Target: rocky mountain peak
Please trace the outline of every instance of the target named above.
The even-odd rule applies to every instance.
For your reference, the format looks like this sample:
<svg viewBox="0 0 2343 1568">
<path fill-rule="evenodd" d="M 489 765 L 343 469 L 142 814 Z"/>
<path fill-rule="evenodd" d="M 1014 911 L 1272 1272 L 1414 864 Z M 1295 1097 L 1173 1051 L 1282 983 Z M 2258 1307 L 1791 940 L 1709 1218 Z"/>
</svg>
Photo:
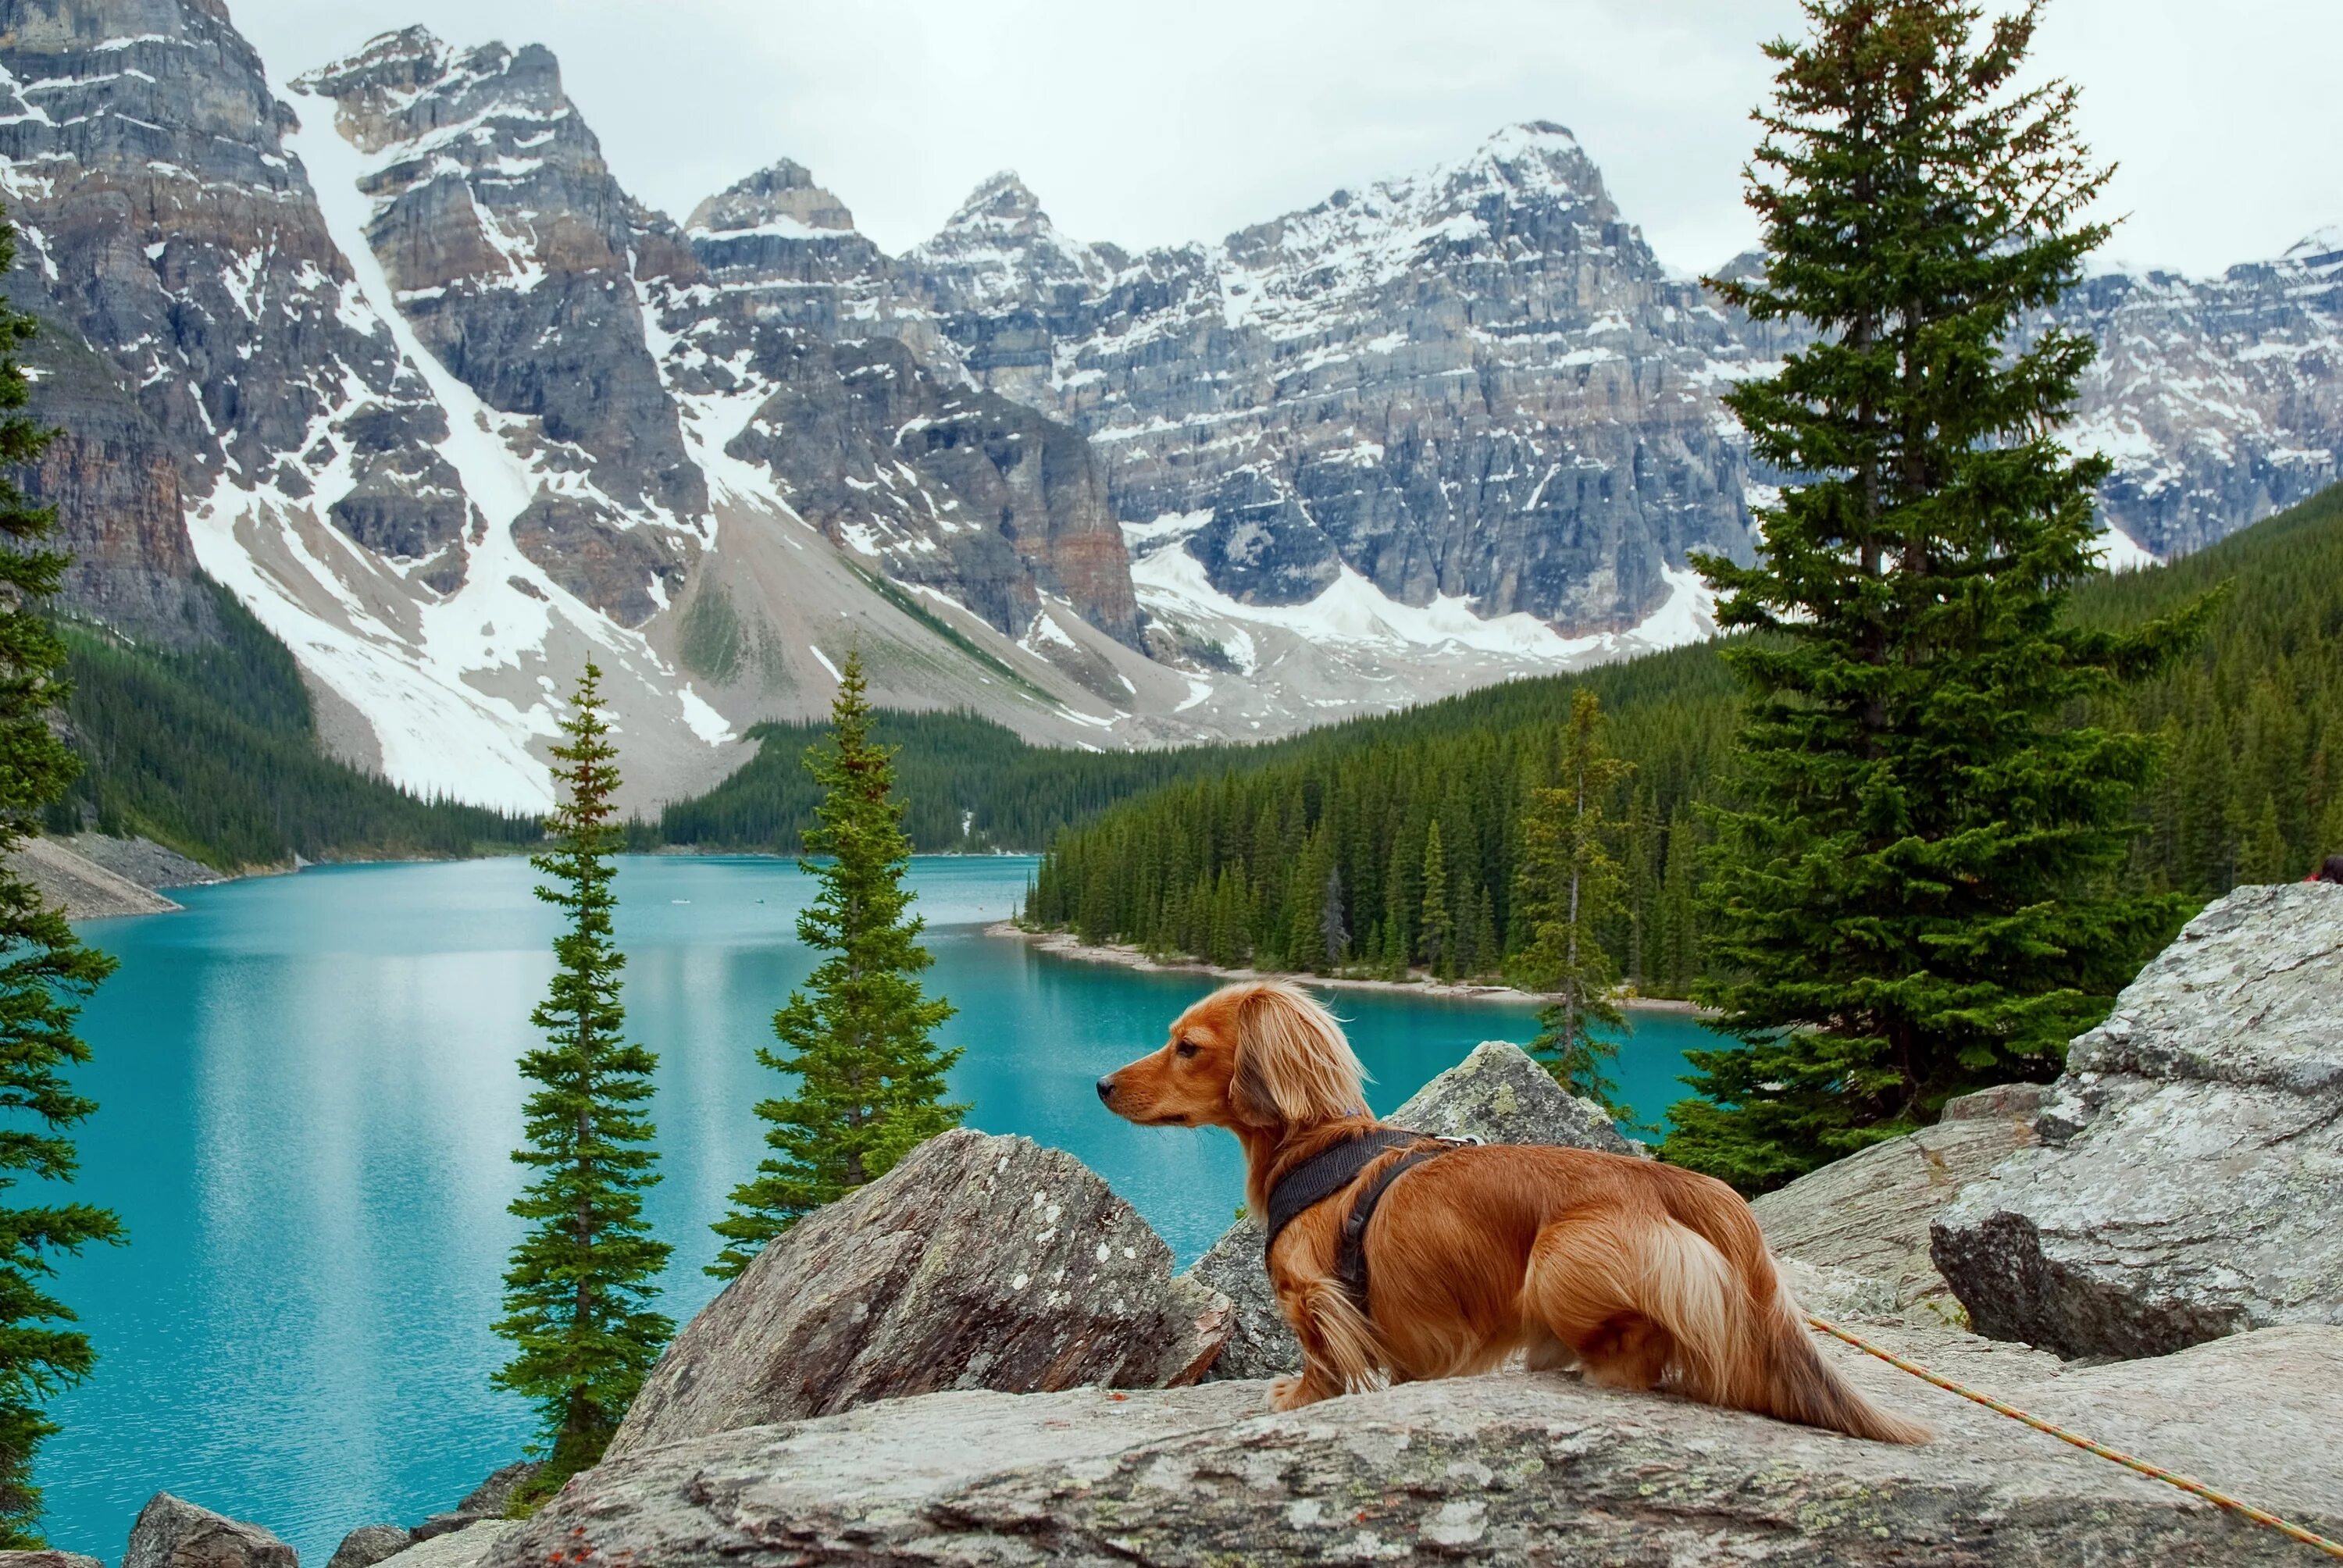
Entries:
<svg viewBox="0 0 2343 1568">
<path fill-rule="evenodd" d="M 2282 259 L 2310 269 L 2322 271 L 2343 267 L 2343 223 L 2325 226 L 2310 233 L 2283 253 Z"/>
<path fill-rule="evenodd" d="M 1049 222 L 1038 198 L 1014 170 L 1001 170 L 983 180 L 945 222 L 945 231 L 981 227 L 1021 228 L 1037 223 Z"/>
<path fill-rule="evenodd" d="M 733 234 L 763 230 L 791 237 L 803 237 L 812 231 L 852 231 L 855 224 L 850 210 L 832 193 L 816 184 L 809 168 L 786 157 L 747 176 L 696 206 L 686 222 L 687 231 L 695 236 L 704 234 Z"/>
<path fill-rule="evenodd" d="M 1599 170 L 1567 128 L 1550 121 L 1528 121 L 1507 126 L 1493 133 L 1450 172 L 1447 183 L 1451 188 L 1503 188 L 1523 196 L 1565 194 L 1587 199 L 1604 199 L 1604 192 Z"/>
<path fill-rule="evenodd" d="M 1031 188 L 1012 171 L 1002 171 L 981 183 L 931 239 L 910 252 L 904 262 L 921 275 L 947 313 L 990 313 L 1038 294 L 1071 296 L 1105 286 L 1115 269 L 1107 258 L 1091 248 L 1060 233 Z"/>
</svg>

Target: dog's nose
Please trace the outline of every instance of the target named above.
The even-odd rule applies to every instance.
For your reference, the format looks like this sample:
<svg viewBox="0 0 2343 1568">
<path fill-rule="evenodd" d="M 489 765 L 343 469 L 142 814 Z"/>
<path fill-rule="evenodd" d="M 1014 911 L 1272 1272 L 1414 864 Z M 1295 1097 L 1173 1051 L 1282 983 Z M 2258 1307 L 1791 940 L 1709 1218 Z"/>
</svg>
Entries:
<svg viewBox="0 0 2343 1568">
<path fill-rule="evenodd" d="M 1096 1083 L 1097 1093 L 1102 1102 L 1111 1102 L 1114 1088 L 1113 1075 L 1110 1074 L 1099 1079 Z"/>
</svg>

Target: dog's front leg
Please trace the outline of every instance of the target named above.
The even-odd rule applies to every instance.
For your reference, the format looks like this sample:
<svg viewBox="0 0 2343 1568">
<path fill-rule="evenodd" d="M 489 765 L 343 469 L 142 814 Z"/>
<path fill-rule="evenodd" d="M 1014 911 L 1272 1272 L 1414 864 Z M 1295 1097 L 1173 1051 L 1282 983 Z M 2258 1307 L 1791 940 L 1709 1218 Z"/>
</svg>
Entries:
<svg viewBox="0 0 2343 1568">
<path fill-rule="evenodd" d="M 1303 1369 L 1301 1376 L 1277 1379 L 1271 1389 L 1272 1409 L 1283 1412 L 1371 1385 L 1383 1361 L 1372 1325 L 1337 1283 L 1320 1280 L 1293 1293 L 1279 1292 L 1279 1304 L 1302 1349 Z"/>
</svg>

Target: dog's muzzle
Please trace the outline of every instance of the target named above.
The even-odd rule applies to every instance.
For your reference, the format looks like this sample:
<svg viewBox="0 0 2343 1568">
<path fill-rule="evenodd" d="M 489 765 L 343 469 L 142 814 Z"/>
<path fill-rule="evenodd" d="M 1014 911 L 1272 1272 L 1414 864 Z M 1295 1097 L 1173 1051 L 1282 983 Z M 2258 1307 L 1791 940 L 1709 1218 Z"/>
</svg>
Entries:
<svg viewBox="0 0 2343 1568">
<path fill-rule="evenodd" d="M 1099 1079 L 1096 1083 L 1096 1090 L 1101 1102 L 1111 1105 L 1115 1086 L 1113 1074 L 1109 1074 Z"/>
</svg>

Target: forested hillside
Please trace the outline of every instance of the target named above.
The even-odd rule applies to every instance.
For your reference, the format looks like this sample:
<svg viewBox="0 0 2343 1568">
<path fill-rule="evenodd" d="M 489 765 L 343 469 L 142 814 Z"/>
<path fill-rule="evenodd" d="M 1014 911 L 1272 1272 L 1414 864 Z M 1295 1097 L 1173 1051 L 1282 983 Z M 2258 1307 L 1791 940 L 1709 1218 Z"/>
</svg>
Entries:
<svg viewBox="0 0 2343 1568">
<path fill-rule="evenodd" d="M 1041 867 L 1027 914 L 1037 924 L 1222 962 L 1307 970 L 1345 965 L 1393 973 L 1420 961 L 1426 907 L 1444 908 L 1456 933 L 1456 970 L 1493 975 L 1526 939 L 1512 895 L 1526 791 L 1551 782 L 1570 691 L 1582 683 L 1597 692 L 1611 718 L 1610 744 L 1635 768 L 1614 805 L 1626 885 L 1623 911 L 1604 936 L 1627 981 L 1646 995 L 1683 996 L 1698 972 L 1698 803 L 1710 796 L 1735 728 L 1736 689 L 1710 647 L 1599 668 L 1581 677 L 1520 682 L 1385 719 L 1345 726 L 1143 796 L 1063 835 Z M 2177 565 L 2093 582 L 2075 598 L 2075 615 L 2087 624 L 2130 625 L 2225 583 L 2227 595 L 2198 653 L 2093 716 L 2160 735 L 2167 752 L 2127 874 L 2142 886 L 2213 897 L 2241 881 L 2298 878 L 2322 853 L 2343 847 L 2343 488 L 2333 489 Z"/>
<path fill-rule="evenodd" d="M 907 807 L 904 829 L 920 852 L 1039 850 L 1062 829 L 1135 794 L 1202 769 L 1224 769 L 1245 755 L 1244 748 L 1216 747 L 1142 752 L 1083 752 L 1031 745 L 997 723 L 969 713 L 885 710 L 874 726 L 878 741 L 899 749 L 897 794 Z M 828 733 L 826 723 L 758 724 L 748 737 L 761 743 L 758 754 L 705 795 L 669 805 L 660 815 L 656 836 L 667 843 L 715 849 L 796 852 L 821 794 L 803 763 L 808 748 Z"/>
<path fill-rule="evenodd" d="M 65 711 L 71 742 L 84 767 L 69 795 L 47 813 L 50 830 L 144 835 L 224 870 L 287 863 L 296 855 L 311 859 L 456 855 L 534 843 L 541 833 L 538 820 L 444 801 L 427 801 L 322 754 L 317 746 L 309 699 L 289 651 L 223 589 L 208 584 L 225 635 L 221 643 L 182 653 L 126 643 L 82 622 L 61 623 L 74 689 Z"/>
</svg>

